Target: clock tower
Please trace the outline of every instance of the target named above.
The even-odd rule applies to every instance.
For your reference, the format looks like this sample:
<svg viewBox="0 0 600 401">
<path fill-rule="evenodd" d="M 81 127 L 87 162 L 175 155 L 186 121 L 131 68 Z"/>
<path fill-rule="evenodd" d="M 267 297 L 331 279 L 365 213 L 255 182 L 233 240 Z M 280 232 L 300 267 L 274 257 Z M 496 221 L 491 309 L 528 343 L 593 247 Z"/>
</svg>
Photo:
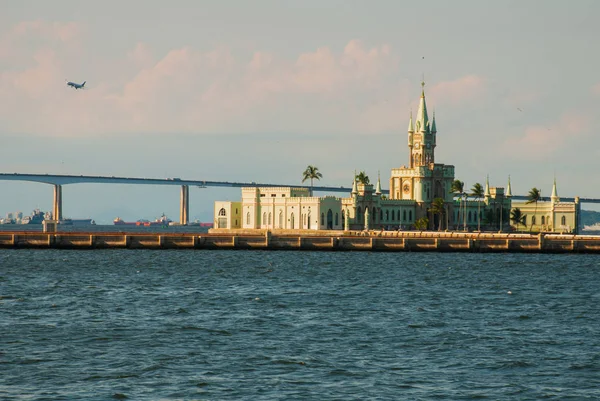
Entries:
<svg viewBox="0 0 600 401">
<path fill-rule="evenodd" d="M 409 168 L 423 166 L 427 166 L 431 163 L 435 163 L 434 153 L 436 145 L 436 136 L 435 113 L 431 122 L 429 121 L 428 116 L 424 92 L 425 83 L 421 81 L 422 91 L 420 99 L 419 108 L 417 113 L 416 120 L 413 125 L 413 121 L 412 112 L 410 117 L 408 131 L 409 161 Z"/>
</svg>

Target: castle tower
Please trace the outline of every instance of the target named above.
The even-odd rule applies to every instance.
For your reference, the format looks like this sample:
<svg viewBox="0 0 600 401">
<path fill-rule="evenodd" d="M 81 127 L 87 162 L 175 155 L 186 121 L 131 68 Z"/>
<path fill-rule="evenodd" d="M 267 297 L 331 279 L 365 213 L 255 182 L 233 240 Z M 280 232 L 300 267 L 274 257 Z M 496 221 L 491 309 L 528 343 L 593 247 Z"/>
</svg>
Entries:
<svg viewBox="0 0 600 401">
<path fill-rule="evenodd" d="M 435 115 L 430 125 L 424 91 L 425 82 L 421 82 L 422 92 L 417 113 L 416 120 L 413 128 L 412 112 L 409 123 L 409 147 L 410 153 L 409 168 L 428 165 L 435 162 L 434 151 L 436 143 L 436 135 L 437 131 L 435 123 Z"/>
</svg>

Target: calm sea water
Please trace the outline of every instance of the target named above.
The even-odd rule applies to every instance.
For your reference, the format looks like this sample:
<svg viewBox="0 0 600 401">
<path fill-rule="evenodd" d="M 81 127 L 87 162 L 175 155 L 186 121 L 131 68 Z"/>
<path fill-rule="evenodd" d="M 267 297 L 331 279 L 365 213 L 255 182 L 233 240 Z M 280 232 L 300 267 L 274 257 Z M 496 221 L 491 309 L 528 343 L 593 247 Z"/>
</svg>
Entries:
<svg viewBox="0 0 600 401">
<path fill-rule="evenodd" d="M 148 399 L 191 400 L 350 400 L 354 399 L 467 400 L 600 399 L 600 257 L 593 255 L 567 255 L 323 252 L 128 250 L 0 250 L 0 399 L 69 400 Z"/>
</svg>

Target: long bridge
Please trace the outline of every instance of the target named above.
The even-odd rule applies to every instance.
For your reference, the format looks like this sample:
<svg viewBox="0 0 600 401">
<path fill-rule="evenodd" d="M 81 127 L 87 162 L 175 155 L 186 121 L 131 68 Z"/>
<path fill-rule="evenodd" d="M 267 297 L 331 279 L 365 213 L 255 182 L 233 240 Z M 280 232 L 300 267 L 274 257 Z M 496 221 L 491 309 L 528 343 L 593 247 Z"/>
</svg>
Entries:
<svg viewBox="0 0 600 401">
<path fill-rule="evenodd" d="M 27 181 L 54 185 L 53 218 L 57 220 L 62 220 L 62 185 L 87 183 L 110 184 L 160 185 L 181 186 L 180 213 L 180 224 L 184 225 L 189 223 L 189 187 L 194 186 L 202 188 L 213 187 L 231 187 L 235 188 L 248 187 L 279 187 L 306 188 L 307 185 L 273 184 L 250 182 L 241 182 L 198 180 L 186 180 L 179 178 L 149 178 L 106 176 L 74 175 L 40 174 L 18 173 L 0 173 L 0 180 L 19 181 Z M 318 192 L 351 193 L 351 187 L 312 186 L 312 190 Z M 600 203 L 600 199 L 590 198 L 579 198 L 580 203 Z M 528 196 L 514 195 L 512 199 L 521 200 L 528 199 Z M 574 198 L 561 198 L 562 200 L 574 202 Z M 390 190 L 382 189 L 382 194 L 388 194 Z M 549 198 L 542 198 L 542 200 L 549 200 Z"/>
</svg>

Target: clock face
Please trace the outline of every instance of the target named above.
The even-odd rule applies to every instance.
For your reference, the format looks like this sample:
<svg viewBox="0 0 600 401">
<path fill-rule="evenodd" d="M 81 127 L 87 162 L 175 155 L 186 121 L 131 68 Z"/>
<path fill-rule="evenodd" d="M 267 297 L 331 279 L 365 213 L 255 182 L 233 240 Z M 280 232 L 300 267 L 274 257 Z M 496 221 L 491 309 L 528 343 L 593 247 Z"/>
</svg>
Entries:
<svg viewBox="0 0 600 401">
<path fill-rule="evenodd" d="M 420 144 L 418 141 L 415 145 L 415 148 L 418 149 L 420 148 Z"/>
<path fill-rule="evenodd" d="M 403 191 L 406 193 L 408 193 L 410 191 L 410 187 L 408 183 L 405 183 L 403 187 Z"/>
</svg>

